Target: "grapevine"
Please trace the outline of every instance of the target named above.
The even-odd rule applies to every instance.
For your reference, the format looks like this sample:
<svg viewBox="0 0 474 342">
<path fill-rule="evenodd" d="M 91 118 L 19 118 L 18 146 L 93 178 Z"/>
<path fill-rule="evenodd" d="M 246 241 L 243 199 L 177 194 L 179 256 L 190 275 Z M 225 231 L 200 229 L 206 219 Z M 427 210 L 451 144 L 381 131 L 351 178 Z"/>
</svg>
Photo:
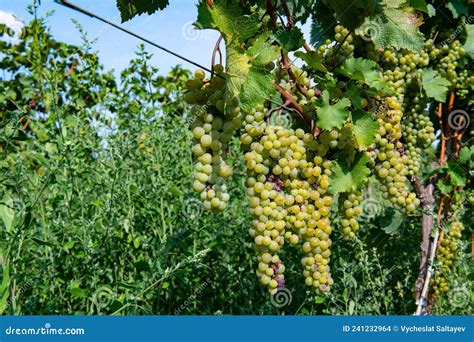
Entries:
<svg viewBox="0 0 474 342">
<path fill-rule="evenodd" d="M 452 203 L 472 187 L 470 176 L 461 175 L 460 169 L 472 168 L 469 129 L 473 77 L 472 70 L 472 31 L 467 10 L 449 8 L 456 25 L 447 29 L 442 24 L 446 15 L 434 1 L 382 1 L 375 6 L 363 1 L 341 11 L 340 5 L 327 1 L 310 2 L 300 13 L 286 1 L 246 1 L 244 5 L 230 0 L 200 1 L 197 25 L 200 29 L 216 29 L 220 35 L 212 60 L 222 40 L 226 47 L 226 65 L 212 66 L 213 74 L 207 79 L 202 70 L 196 71 L 194 79 L 188 81 L 185 99 L 192 106 L 195 168 L 193 188 L 200 194 L 204 209 L 222 211 L 231 200 L 225 181 L 232 177 L 232 169 L 226 160 L 228 145 L 233 135 L 238 135 L 246 171 L 245 187 L 252 220 L 248 229 L 259 261 L 255 270 L 260 281 L 273 296 L 288 282 L 284 274 L 287 245 L 296 245 L 302 252 L 301 262 L 304 283 L 319 293 L 329 292 L 336 281 L 331 271 L 331 246 L 359 238 L 359 231 L 364 230 L 362 199 L 366 197 L 369 181 L 377 184 L 384 205 L 389 204 L 400 218 L 418 221 L 417 226 L 422 232 L 420 271 L 416 286 L 417 314 L 426 301 L 432 272 L 428 258 L 437 254 L 430 240 L 432 230 L 436 231 L 435 239 L 441 238 L 438 258 L 443 258 L 445 266 L 455 260 L 450 251 L 461 237 L 462 223 L 454 223 L 446 233 L 434 226 L 433 211 L 438 221 L 452 210 Z M 310 17 L 313 21 L 313 49 L 306 41 L 300 28 Z M 438 274 L 433 282 L 436 295 L 447 290 L 442 276 Z M 324 16 L 335 20 L 330 25 Z M 453 114 L 462 114 L 461 118 L 453 118 Z"/>
</svg>

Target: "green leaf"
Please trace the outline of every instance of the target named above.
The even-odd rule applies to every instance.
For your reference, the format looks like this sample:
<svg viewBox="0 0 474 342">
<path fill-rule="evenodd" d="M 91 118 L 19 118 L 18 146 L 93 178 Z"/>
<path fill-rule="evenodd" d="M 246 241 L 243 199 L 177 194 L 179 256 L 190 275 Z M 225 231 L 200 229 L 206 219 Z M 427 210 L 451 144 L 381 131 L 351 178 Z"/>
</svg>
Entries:
<svg viewBox="0 0 474 342">
<path fill-rule="evenodd" d="M 357 153 L 351 165 L 348 164 L 346 156 L 340 155 L 337 161 L 333 163 L 332 172 L 330 183 L 330 192 L 334 194 L 351 191 L 354 189 L 360 189 L 363 184 L 367 181 L 370 170 L 367 166 L 369 159 L 364 153 Z"/>
<path fill-rule="evenodd" d="M 423 12 L 428 13 L 428 6 L 425 0 L 409 0 L 408 5 L 413 8 Z"/>
<path fill-rule="evenodd" d="M 464 43 L 463 47 L 466 52 L 470 57 L 474 59 L 474 24 L 468 24 L 470 25 L 465 25 L 466 34 L 467 34 L 465 43 Z"/>
<path fill-rule="evenodd" d="M 398 211 L 390 207 L 385 211 L 385 213 L 384 217 L 380 220 L 381 227 L 382 225 L 382 230 L 387 234 L 396 234 L 404 220 L 404 219 L 403 215 Z"/>
<path fill-rule="evenodd" d="M 428 7 L 428 13 L 429 17 L 432 17 L 436 15 L 436 9 L 432 4 L 428 4 L 427 9 Z"/>
<path fill-rule="evenodd" d="M 66 243 L 65 243 L 63 247 L 68 250 L 72 249 L 74 247 L 75 243 L 75 241 L 70 241 Z"/>
<path fill-rule="evenodd" d="M 240 106 L 245 110 L 250 110 L 257 101 L 262 101 L 262 97 L 263 92 L 268 91 L 270 97 L 274 90 L 269 88 L 272 82 L 268 82 L 268 71 L 263 68 L 271 58 L 275 50 L 271 48 L 271 44 L 266 41 L 269 35 L 261 35 L 250 49 L 249 56 L 242 45 L 257 33 L 261 25 L 258 16 L 244 14 L 244 7 L 229 0 L 222 0 L 224 1 L 215 2 L 213 8 L 209 7 L 205 2 L 201 2 L 198 8 L 198 19 L 196 24 L 198 28 L 205 29 L 214 29 L 219 31 L 223 37 L 226 43 L 226 53 L 227 77 L 225 98 L 226 109 L 241 101 Z M 257 91 L 255 98 L 249 97 L 249 91 Z M 241 94 L 242 90 L 246 92 L 241 98 Z M 252 67 L 252 75 L 249 74 Z M 268 48 L 269 51 L 264 50 Z"/>
<path fill-rule="evenodd" d="M 379 72 L 376 70 L 377 64 L 373 61 L 367 59 L 359 58 L 351 58 L 346 60 L 340 70 L 342 74 L 354 80 L 356 80 L 363 84 L 366 84 L 370 87 L 374 88 L 378 90 L 383 88 L 385 84 L 382 79 Z"/>
<path fill-rule="evenodd" d="M 169 5 L 169 0 L 117 0 L 117 6 L 121 14 L 122 23 L 123 22 L 127 21 L 138 15 L 146 13 L 150 15 L 154 13 L 159 10 L 163 10 L 165 8 Z"/>
<path fill-rule="evenodd" d="M 445 4 L 446 8 L 447 8 L 451 11 L 453 18 L 457 19 L 460 16 L 465 15 L 469 15 L 469 11 L 468 8 L 465 3 L 468 1 L 460 0 L 450 0 Z"/>
<path fill-rule="evenodd" d="M 2 282 L 0 286 L 0 314 L 4 314 L 7 309 L 8 311 L 9 304 L 8 297 L 9 299 L 10 291 L 10 281 L 9 262 L 6 262 L 3 266 L 2 278 Z"/>
<path fill-rule="evenodd" d="M 297 51 L 293 54 L 297 57 L 302 59 L 311 68 L 316 71 L 320 71 L 324 73 L 328 72 L 326 68 L 322 63 L 322 60 L 320 55 L 314 51 L 306 52 L 301 51 Z"/>
<path fill-rule="evenodd" d="M 272 85 L 274 81 L 274 78 L 272 73 L 266 70 L 256 66 L 252 66 L 249 71 L 247 80 L 246 80 L 240 95 L 241 106 L 244 111 L 249 111 L 257 105 L 261 103 L 269 96 L 271 96 L 276 92 Z"/>
<path fill-rule="evenodd" d="M 354 313 L 356 302 L 355 304 L 354 300 L 350 300 L 348 309 L 348 313 L 349 315 L 353 315 Z"/>
<path fill-rule="evenodd" d="M 314 300 L 315 304 L 320 304 L 325 303 L 326 299 L 326 297 L 320 295 L 316 295 L 318 296 L 315 296 Z"/>
<path fill-rule="evenodd" d="M 329 92 L 326 90 L 322 93 L 322 97 L 317 108 L 317 116 L 318 114 L 317 122 L 318 126 L 323 129 L 341 128 L 350 113 L 348 107 L 352 104 L 348 98 L 339 99 L 335 104 L 331 105 Z"/>
<path fill-rule="evenodd" d="M 382 15 L 373 16 L 366 19 L 362 26 L 358 29 L 359 33 L 366 34 L 366 31 L 370 32 L 371 38 L 377 48 L 384 48 L 393 47 L 399 49 L 407 49 L 415 51 L 421 50 L 424 42 L 424 37 L 418 28 L 421 23 L 420 19 L 416 15 L 399 8 L 385 8 Z"/>
<path fill-rule="evenodd" d="M 297 50 L 303 46 L 305 42 L 303 34 L 297 26 L 288 31 L 282 28 L 276 31 L 274 31 L 273 35 L 275 38 L 286 51 L 293 51 Z"/>
<path fill-rule="evenodd" d="M 230 0 L 225 0 L 214 3 L 213 9 L 205 2 L 201 1 L 198 7 L 198 18 L 196 24 L 197 28 L 204 29 L 216 29 L 222 34 L 227 44 L 237 44 L 237 42 L 242 43 L 256 34 L 261 24 L 257 16 L 252 15 L 248 15 L 243 11 L 243 7 Z"/>
<path fill-rule="evenodd" d="M 70 292 L 73 297 L 80 298 L 86 298 L 87 296 L 86 291 L 83 289 L 76 287 L 77 288 L 72 288 L 71 287 Z"/>
<path fill-rule="evenodd" d="M 310 36 L 310 43 L 314 45 L 320 45 L 324 44 L 325 40 L 329 39 L 333 39 L 333 34 L 336 23 L 334 19 L 332 10 L 326 5 L 321 1 L 317 1 L 314 10 L 312 17 Z"/>
<path fill-rule="evenodd" d="M 452 184 L 445 182 L 441 180 L 438 180 L 437 183 L 437 189 L 443 194 L 447 194 L 451 192 L 453 187 Z"/>
<path fill-rule="evenodd" d="M 451 84 L 448 80 L 443 77 L 438 75 L 437 72 L 432 69 L 424 69 L 420 72 L 421 76 L 421 80 L 422 86 L 427 96 L 441 102 L 445 102 L 446 100 L 447 93 Z"/>
<path fill-rule="evenodd" d="M 352 113 L 352 130 L 355 138 L 359 146 L 359 149 L 367 149 L 375 140 L 375 135 L 380 127 L 374 118 L 373 113 L 359 110 Z"/>
<path fill-rule="evenodd" d="M 265 99 L 272 96 L 276 92 L 272 85 L 274 81 L 274 77 L 271 71 L 266 68 L 269 65 L 279 56 L 280 52 L 278 46 L 272 45 L 268 35 L 261 35 L 248 50 L 246 56 L 251 63 L 252 63 L 241 88 L 240 103 L 241 108 L 245 111 L 249 111 L 257 105 L 264 102 Z"/>
<path fill-rule="evenodd" d="M 280 49 L 276 45 L 271 45 L 272 42 L 270 33 L 268 33 L 258 37 L 255 41 L 253 45 L 247 50 L 247 55 L 252 63 L 253 66 L 264 67 L 271 63 L 278 57 L 280 53 Z"/>
<path fill-rule="evenodd" d="M 39 239 L 35 237 L 31 237 L 31 241 L 32 240 L 38 244 L 43 246 L 54 247 L 56 246 L 53 243 Z"/>
<path fill-rule="evenodd" d="M 333 9 L 336 14 L 336 18 L 343 26 L 349 30 L 353 30 L 359 26 L 360 26 L 363 20 L 367 13 L 374 14 L 376 7 L 376 1 L 352 1 L 348 2 L 347 0 L 325 0 L 325 3 L 329 5 Z M 334 17 L 330 16 L 329 19 L 334 21 Z"/>
<path fill-rule="evenodd" d="M 455 161 L 449 161 L 447 165 L 447 172 L 451 179 L 452 184 L 455 186 L 462 186 L 466 185 L 466 175 L 468 174 L 468 170 L 467 170 L 459 163 Z"/>
<path fill-rule="evenodd" d="M 459 156 L 458 161 L 463 164 L 469 164 L 474 161 L 474 146 L 468 147 L 469 146 L 464 146 L 466 147 L 461 148 L 459 152 Z"/>
<path fill-rule="evenodd" d="M 9 198 L 5 197 L 7 198 L 2 199 L 4 204 L 0 204 L 0 217 L 2 220 L 5 226 L 6 231 L 9 232 L 11 230 L 15 216 L 15 211 L 10 207 L 13 205 L 13 201 Z"/>
</svg>

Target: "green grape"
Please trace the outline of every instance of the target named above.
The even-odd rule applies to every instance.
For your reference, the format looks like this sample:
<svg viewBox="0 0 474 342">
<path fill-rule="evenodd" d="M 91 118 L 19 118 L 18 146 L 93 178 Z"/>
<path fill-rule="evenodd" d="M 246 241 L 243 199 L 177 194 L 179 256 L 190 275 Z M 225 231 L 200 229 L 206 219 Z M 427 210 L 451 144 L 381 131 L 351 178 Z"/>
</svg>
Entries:
<svg viewBox="0 0 474 342">
<path fill-rule="evenodd" d="M 353 190 L 351 192 L 342 194 L 339 198 L 339 210 L 341 217 L 340 227 L 340 231 L 344 239 L 355 239 L 355 234 L 360 228 L 358 223 L 357 218 L 362 212 L 361 206 L 359 206 L 362 200 L 362 192 Z"/>
<path fill-rule="evenodd" d="M 401 120 L 403 115 L 399 101 L 394 97 L 387 97 L 384 104 L 378 109 L 377 116 L 377 121 L 379 125 L 379 130 L 375 137 L 376 141 L 373 145 L 369 154 L 374 162 L 374 169 L 377 177 L 381 184 L 381 188 L 384 198 L 388 199 L 392 202 L 394 206 L 405 212 L 410 213 L 414 212 L 420 203 L 415 193 L 409 191 L 407 187 L 407 176 L 409 173 L 409 165 L 410 158 L 405 152 L 404 147 L 400 140 L 402 136 L 402 129 Z"/>
<path fill-rule="evenodd" d="M 457 260 L 459 260 L 461 252 L 461 244 L 460 242 L 464 228 L 463 223 L 454 220 L 446 230 L 443 239 L 438 248 L 436 256 L 436 264 L 437 266 L 434 277 L 431 282 L 435 296 L 439 296 L 449 291 L 448 280 L 451 274 Z"/>
<path fill-rule="evenodd" d="M 191 123 L 192 132 L 195 142 L 192 151 L 194 156 L 197 161 L 195 165 L 193 190 L 199 193 L 205 210 L 221 211 L 225 208 L 230 198 L 224 180 L 232 175 L 232 167 L 226 163 L 227 145 L 234 131 L 240 127 L 240 109 L 234 105 L 230 111 L 230 115 L 225 115 L 223 106 L 225 89 L 225 80 L 215 75 L 206 81 L 204 71 L 196 70 L 194 78 L 186 83 L 187 92 L 184 98 L 187 102 L 194 105 L 191 110 L 195 120 Z M 214 69 L 217 74 L 222 76 L 223 66 L 217 65 Z"/>
</svg>

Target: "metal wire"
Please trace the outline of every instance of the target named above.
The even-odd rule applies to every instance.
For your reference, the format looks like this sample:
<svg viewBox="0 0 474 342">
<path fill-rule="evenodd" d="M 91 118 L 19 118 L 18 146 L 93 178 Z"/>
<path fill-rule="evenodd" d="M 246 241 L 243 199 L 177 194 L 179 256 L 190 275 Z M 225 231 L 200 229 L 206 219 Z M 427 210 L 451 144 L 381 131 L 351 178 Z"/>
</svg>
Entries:
<svg viewBox="0 0 474 342">
<path fill-rule="evenodd" d="M 213 74 L 215 73 L 210 69 L 179 54 L 156 43 L 133 32 L 124 28 L 117 24 L 96 14 L 86 10 L 71 3 L 65 0 L 55 0 L 55 2 L 61 5 L 81 13 L 96 19 L 105 23 L 115 28 L 149 44 L 159 49 L 180 59 L 196 66 Z M 216 75 L 218 76 L 223 78 L 221 75 Z"/>
</svg>

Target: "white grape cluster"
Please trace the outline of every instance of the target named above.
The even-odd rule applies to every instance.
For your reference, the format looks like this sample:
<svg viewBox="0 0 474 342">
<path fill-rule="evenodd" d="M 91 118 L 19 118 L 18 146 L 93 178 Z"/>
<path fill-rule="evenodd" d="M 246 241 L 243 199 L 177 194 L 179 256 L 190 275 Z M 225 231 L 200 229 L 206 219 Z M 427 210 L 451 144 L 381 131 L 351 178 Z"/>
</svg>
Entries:
<svg viewBox="0 0 474 342">
<path fill-rule="evenodd" d="M 414 212 L 419 205 L 420 202 L 415 193 L 409 191 L 407 182 L 408 166 L 410 159 L 406 154 L 403 145 L 400 140 L 402 133 L 402 127 L 401 122 L 403 114 L 401 110 L 401 106 L 396 97 L 387 97 L 384 104 L 378 109 L 377 116 L 377 121 L 379 125 L 379 130 L 375 137 L 376 141 L 369 154 L 375 164 L 374 168 L 377 177 L 381 184 L 381 188 L 384 198 L 388 199 L 398 208 L 408 213 Z"/>
<path fill-rule="evenodd" d="M 342 194 L 339 198 L 339 205 L 341 218 L 340 229 L 343 238 L 347 240 L 355 238 L 355 234 L 360 228 L 357 218 L 359 216 L 362 214 L 362 209 L 359 204 L 362 202 L 362 192 L 354 190 L 347 193 Z"/>
<path fill-rule="evenodd" d="M 279 287 L 284 287 L 284 266 L 279 258 L 278 253 L 286 241 L 294 245 L 301 241 L 304 255 L 302 262 L 307 285 L 312 286 L 321 291 L 329 291 L 332 281 L 329 266 L 331 240 L 330 235 L 332 231 L 329 218 L 332 199 L 328 192 L 332 163 L 317 155 L 317 144 L 313 136 L 300 129 L 292 129 L 266 124 L 262 106 L 254 110 L 246 117 L 246 133 L 242 135 L 241 141 L 246 152 L 245 159 L 248 172 L 247 189 L 251 211 L 254 217 L 249 233 L 255 240 L 256 249 L 260 253 L 257 274 L 261 282 L 268 287 L 271 293 L 276 293 Z"/>
<path fill-rule="evenodd" d="M 225 181 L 232 173 L 232 168 L 225 160 L 228 148 L 228 144 L 234 131 L 241 126 L 242 121 L 239 107 L 235 106 L 228 109 L 224 108 L 225 80 L 223 76 L 223 69 L 219 64 L 214 70 L 218 73 L 209 79 L 205 79 L 205 73 L 200 70 L 196 71 L 194 79 L 190 80 L 186 84 L 188 91 L 185 96 L 185 100 L 193 106 L 191 111 L 195 118 L 191 125 L 193 135 L 195 142 L 192 151 L 196 161 L 194 169 L 194 178 L 193 189 L 200 194 L 204 209 L 209 210 L 223 210 L 230 199 Z"/>
</svg>

